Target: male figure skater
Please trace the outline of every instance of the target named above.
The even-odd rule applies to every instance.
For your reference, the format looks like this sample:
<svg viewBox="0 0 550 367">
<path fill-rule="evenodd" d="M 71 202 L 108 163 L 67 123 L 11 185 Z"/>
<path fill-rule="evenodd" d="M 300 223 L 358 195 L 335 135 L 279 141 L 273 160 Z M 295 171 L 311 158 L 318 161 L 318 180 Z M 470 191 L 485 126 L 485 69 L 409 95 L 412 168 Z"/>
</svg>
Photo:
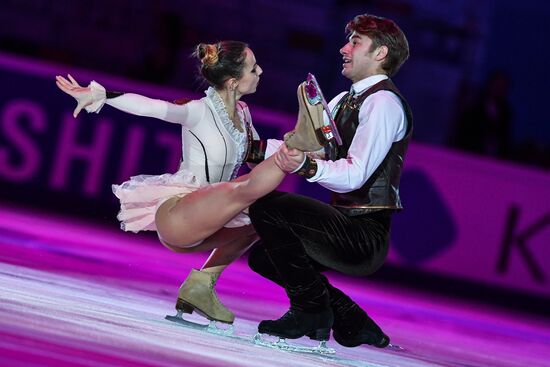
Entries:
<svg viewBox="0 0 550 367">
<path fill-rule="evenodd" d="M 330 268 L 346 274 L 362 276 L 372 273 L 381 266 L 388 252 L 391 217 L 393 213 L 402 209 L 399 193 L 399 185 L 403 162 L 412 131 L 412 114 L 406 101 L 390 79 L 409 56 L 408 42 L 400 28 L 391 20 L 366 14 L 357 16 L 347 24 L 348 42 L 339 50 L 343 58 L 342 74 L 353 82 L 350 92 L 341 92 L 329 104 L 343 142 L 334 161 L 314 159 L 297 150 L 284 147 L 277 153 L 278 165 L 288 172 L 296 172 L 311 182 L 316 182 L 332 191 L 332 205 L 291 193 L 273 192 L 258 200 L 250 208 L 251 220 L 261 240 L 249 255 L 249 265 L 254 271 L 284 287 L 290 302 L 290 308 L 279 320 L 264 320 L 258 325 L 259 332 L 291 339 L 307 336 L 316 340 L 327 340 L 331 329 L 338 344 L 349 347 L 367 344 L 382 348 L 389 344 L 390 339 L 370 317 L 350 298 L 337 288 L 333 287 L 321 272 Z"/>
</svg>

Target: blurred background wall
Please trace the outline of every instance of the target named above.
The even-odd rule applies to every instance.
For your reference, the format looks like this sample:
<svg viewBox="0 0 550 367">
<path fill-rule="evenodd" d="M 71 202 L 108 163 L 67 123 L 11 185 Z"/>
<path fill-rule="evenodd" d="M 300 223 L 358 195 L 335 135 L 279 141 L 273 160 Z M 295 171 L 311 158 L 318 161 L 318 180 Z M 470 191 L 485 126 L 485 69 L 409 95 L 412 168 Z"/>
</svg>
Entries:
<svg viewBox="0 0 550 367">
<path fill-rule="evenodd" d="M 544 113 L 538 113 L 546 100 L 545 86 L 550 82 L 546 66 L 548 51 L 543 39 L 549 30 L 550 3 L 542 0 L 366 0 L 270 1 L 264 0 L 204 1 L 110 1 L 104 0 L 71 2 L 39 0 L 3 0 L 0 6 L 0 49 L 8 52 L 82 67 L 132 79 L 193 91 L 202 91 L 202 86 L 196 81 L 194 61 L 189 56 L 197 42 L 212 42 L 222 39 L 246 40 L 255 51 L 258 61 L 265 71 L 259 91 L 248 99 L 250 103 L 281 111 L 294 112 L 296 104 L 292 91 L 308 71 L 315 73 L 329 96 L 348 88 L 348 81 L 339 75 L 341 60 L 338 51 L 345 41 L 344 24 L 357 13 L 369 12 L 392 18 L 404 29 L 411 46 L 411 58 L 395 79 L 408 97 L 421 124 L 416 127 L 415 140 L 432 144 L 449 145 L 548 168 L 550 128 Z M 484 114 L 474 104 L 491 93 L 503 100 L 496 113 L 506 115 L 497 119 L 506 131 L 509 146 L 504 151 L 483 145 L 496 134 L 488 131 L 478 138 L 477 145 L 462 141 L 460 128 L 471 128 L 460 118 L 469 113 Z"/>
<path fill-rule="evenodd" d="M 190 56 L 196 43 L 238 38 L 249 43 L 264 71 L 257 94 L 245 97 L 262 137 L 279 137 L 294 125 L 296 106 L 295 88 L 310 71 L 316 75 L 327 98 L 349 88 L 350 82 L 341 76 L 340 48 L 345 42 L 344 25 L 355 15 L 367 12 L 395 19 L 408 37 L 412 55 L 394 79 L 412 106 L 415 118 L 414 140 L 403 182 L 406 211 L 395 220 L 392 254 L 388 265 L 376 276 L 446 289 L 450 278 L 463 293 L 482 292 L 524 304 L 550 300 L 548 243 L 550 239 L 550 126 L 546 108 L 550 76 L 546 66 L 549 53 L 545 38 L 550 32 L 550 3 L 542 0 L 454 0 L 288 1 L 284 0 L 184 1 L 108 1 L 4 0 L 0 2 L 0 185 L 2 202 L 69 214 L 115 226 L 116 204 L 109 187 L 136 173 L 155 174 L 175 170 L 181 153 L 178 127 L 128 115 L 106 108 L 98 115 L 82 115 L 76 120 L 70 116 L 74 102 L 55 88 L 53 76 L 70 72 L 84 83 L 94 78 L 110 89 L 136 92 L 170 101 L 179 97 L 200 98 L 205 87 L 196 77 L 196 63 Z M 283 188 L 326 199 L 324 190 L 291 177 L 284 183 Z"/>
</svg>

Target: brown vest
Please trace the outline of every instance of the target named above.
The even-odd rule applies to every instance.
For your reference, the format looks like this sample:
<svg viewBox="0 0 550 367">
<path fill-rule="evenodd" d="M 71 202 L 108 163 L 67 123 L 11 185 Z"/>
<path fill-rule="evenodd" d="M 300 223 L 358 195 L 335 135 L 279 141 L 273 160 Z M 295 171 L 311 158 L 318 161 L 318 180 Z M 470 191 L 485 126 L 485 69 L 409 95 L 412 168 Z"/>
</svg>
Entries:
<svg viewBox="0 0 550 367">
<path fill-rule="evenodd" d="M 348 215 L 359 215 L 384 209 L 401 210 L 402 206 L 399 194 L 399 185 L 404 159 L 412 132 L 412 114 L 408 104 L 397 88 L 389 78 L 372 86 L 355 99 L 349 98 L 349 92 L 340 100 L 333 111 L 336 123 L 343 142 L 338 153 L 338 158 L 346 158 L 352 141 L 359 123 L 358 115 L 361 105 L 368 96 L 380 90 L 387 90 L 397 95 L 402 103 L 407 121 L 407 127 L 405 137 L 401 140 L 393 143 L 383 161 L 362 187 L 356 190 L 346 193 L 332 193 L 332 204 Z"/>
</svg>

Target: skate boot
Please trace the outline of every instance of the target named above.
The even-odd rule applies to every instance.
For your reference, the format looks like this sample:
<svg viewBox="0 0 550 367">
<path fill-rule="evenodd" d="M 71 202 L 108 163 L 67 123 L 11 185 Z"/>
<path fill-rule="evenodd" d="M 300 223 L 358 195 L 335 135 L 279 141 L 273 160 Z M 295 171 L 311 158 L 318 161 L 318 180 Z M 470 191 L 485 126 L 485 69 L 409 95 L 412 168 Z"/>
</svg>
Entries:
<svg viewBox="0 0 550 367">
<path fill-rule="evenodd" d="M 287 132 L 284 136 L 284 141 L 289 148 L 295 148 L 305 152 L 320 151 L 328 143 L 322 132 L 324 126 L 323 115 L 323 107 L 321 102 L 308 100 L 306 92 L 306 82 L 302 82 L 298 87 L 297 92 L 299 107 L 298 119 L 294 130 Z"/>
<path fill-rule="evenodd" d="M 176 308 L 177 312 L 190 313 L 195 311 L 210 320 L 230 324 L 234 323 L 235 315 L 224 306 L 219 300 L 214 287 L 218 278 L 221 273 L 211 273 L 202 271 L 198 271 L 193 269 L 188 277 L 182 285 L 179 290 Z"/>
<path fill-rule="evenodd" d="M 341 345 L 347 347 L 355 347 L 364 344 L 372 345 L 378 348 L 386 348 L 390 343 L 390 339 L 372 319 L 360 308 L 355 304 L 343 317 L 347 320 L 343 321 L 340 316 L 338 322 L 333 323 L 333 338 Z"/>
<path fill-rule="evenodd" d="M 318 341 L 325 341 L 329 339 L 330 331 L 333 321 L 333 314 L 330 308 L 326 310 L 314 313 L 310 313 L 294 309 L 291 307 L 282 317 L 276 320 L 267 320 L 261 321 L 258 327 L 258 332 L 262 334 L 267 334 L 286 339 L 297 339 L 303 336 L 308 336 L 310 339 Z"/>
<path fill-rule="evenodd" d="M 333 322 L 333 317 L 332 310 L 328 308 L 324 310 L 313 312 L 302 311 L 291 306 L 291 307 L 282 317 L 277 320 L 265 320 L 261 322 L 258 327 L 258 333 L 254 336 L 253 340 L 255 344 L 271 348 L 282 350 L 305 353 L 311 353 L 325 355 L 335 354 L 335 349 L 327 347 L 327 342 L 330 336 L 330 329 Z M 297 339 L 303 336 L 307 336 L 313 340 L 319 341 L 319 345 L 314 347 L 291 343 L 287 343 L 285 339 Z M 271 336 L 279 337 L 277 341 L 268 341 Z M 267 335 L 268 339 L 263 338 Z"/>
<path fill-rule="evenodd" d="M 335 122 L 331 111 L 328 106 L 321 89 L 314 75 L 309 72 L 306 81 L 305 90 L 308 102 L 316 106 L 319 102 L 322 105 L 326 115 L 326 120 L 324 120 L 324 125 L 321 131 L 323 134 L 321 140 L 325 139 L 332 143 L 334 147 L 341 146 L 343 142 L 338 130 L 336 122 Z"/>
<path fill-rule="evenodd" d="M 327 279 L 321 276 L 327 286 L 330 296 L 330 304 L 334 313 L 333 336 L 336 342 L 345 347 L 355 347 L 364 344 L 372 345 L 379 348 L 384 348 L 389 345 L 390 339 L 372 319 L 368 316 L 366 312 L 362 309 L 350 298 L 338 289 L 329 284 Z"/>
</svg>

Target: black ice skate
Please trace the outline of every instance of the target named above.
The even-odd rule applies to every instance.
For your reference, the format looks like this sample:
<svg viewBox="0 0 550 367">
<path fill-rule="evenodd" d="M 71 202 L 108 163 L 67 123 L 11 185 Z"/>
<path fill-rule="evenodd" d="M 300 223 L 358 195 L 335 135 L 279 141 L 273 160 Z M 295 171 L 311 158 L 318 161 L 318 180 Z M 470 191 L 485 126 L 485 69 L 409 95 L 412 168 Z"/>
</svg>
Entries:
<svg viewBox="0 0 550 367">
<path fill-rule="evenodd" d="M 391 344 L 389 336 L 385 334 L 379 326 L 355 303 L 351 303 L 345 311 L 341 311 L 345 308 L 340 305 L 333 305 L 333 310 L 335 310 L 335 321 L 332 328 L 334 340 L 339 344 L 346 347 L 356 347 L 362 345 L 370 345 L 379 348 L 385 348 L 398 351 L 404 350 L 399 345 Z"/>
<path fill-rule="evenodd" d="M 253 338 L 256 344 L 284 350 L 325 354 L 335 354 L 334 349 L 325 347 L 330 335 L 330 331 L 333 321 L 332 309 L 314 313 L 308 313 L 291 308 L 282 317 L 277 320 L 265 320 L 261 322 L 258 327 L 258 334 Z M 291 344 L 286 343 L 285 339 L 297 339 L 306 336 L 313 340 L 321 342 L 317 347 L 309 347 Z M 265 334 L 279 338 L 276 342 L 271 342 L 263 339 L 261 334 Z"/>
</svg>

